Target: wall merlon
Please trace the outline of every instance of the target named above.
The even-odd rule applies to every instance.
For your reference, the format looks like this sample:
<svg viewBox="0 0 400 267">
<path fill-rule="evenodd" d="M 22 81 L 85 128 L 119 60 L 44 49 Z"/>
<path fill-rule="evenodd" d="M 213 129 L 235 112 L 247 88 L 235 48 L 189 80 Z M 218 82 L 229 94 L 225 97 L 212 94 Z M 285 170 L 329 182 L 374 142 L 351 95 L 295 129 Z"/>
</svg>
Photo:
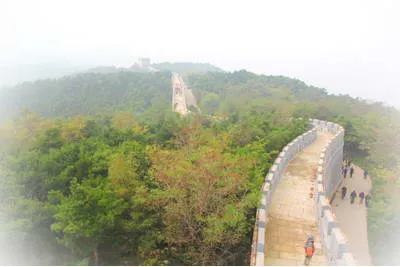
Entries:
<svg viewBox="0 0 400 267">
<path fill-rule="evenodd" d="M 318 163 L 318 164 L 323 170 L 324 162 L 323 157 L 322 159 L 321 157 Z"/>
<path fill-rule="evenodd" d="M 273 167 L 275 167 L 276 171 L 277 173 L 278 171 L 279 176 L 280 176 L 284 168 L 286 167 L 284 163 L 283 164 L 283 160 L 279 157 L 277 157 L 274 162 Z"/>
<path fill-rule="evenodd" d="M 263 209 L 259 208 L 258 211 L 258 228 L 263 227 L 261 228 L 265 228 L 265 227 L 267 220 L 267 216 L 266 218 L 267 214 L 265 209 Z"/>
<path fill-rule="evenodd" d="M 332 211 L 332 208 L 329 202 L 325 196 L 326 195 L 319 195 L 318 206 L 319 211 L 318 216 L 318 218 L 323 218 L 325 210 L 329 210 Z"/>
<path fill-rule="evenodd" d="M 273 174 L 277 173 L 278 169 L 278 166 L 274 164 L 274 166 L 273 164 L 269 171 L 271 173 L 275 173 Z"/>
<path fill-rule="evenodd" d="M 317 175 L 323 175 L 323 166 L 319 164 L 318 163 L 317 171 Z"/>
<path fill-rule="evenodd" d="M 267 182 L 271 185 L 274 183 L 274 173 L 272 172 L 268 172 L 268 173 L 265 180 Z"/>
<path fill-rule="evenodd" d="M 265 209 L 267 205 L 267 196 L 265 195 L 263 195 L 260 202 L 260 209 Z"/>
<path fill-rule="evenodd" d="M 265 243 L 265 227 L 259 227 L 258 230 L 258 234 L 257 238 L 258 242 L 257 247 L 257 252 L 262 252 L 264 251 Z"/>
<path fill-rule="evenodd" d="M 323 211 L 323 215 L 322 219 L 323 223 L 324 224 L 326 228 L 324 232 L 325 232 L 329 235 L 331 235 L 332 228 L 339 226 L 333 215 L 332 210 L 328 209 L 326 209 Z"/>
<path fill-rule="evenodd" d="M 266 194 L 270 189 L 270 183 L 266 182 L 263 184 L 263 188 L 262 186 L 264 194 Z"/>
<path fill-rule="evenodd" d="M 317 202 L 319 201 L 320 197 L 320 196 L 324 196 L 326 195 L 325 191 L 323 187 L 323 184 L 317 184 Z"/>
<path fill-rule="evenodd" d="M 286 145 L 283 150 L 284 153 L 288 153 L 289 151 L 289 145 Z"/>
</svg>

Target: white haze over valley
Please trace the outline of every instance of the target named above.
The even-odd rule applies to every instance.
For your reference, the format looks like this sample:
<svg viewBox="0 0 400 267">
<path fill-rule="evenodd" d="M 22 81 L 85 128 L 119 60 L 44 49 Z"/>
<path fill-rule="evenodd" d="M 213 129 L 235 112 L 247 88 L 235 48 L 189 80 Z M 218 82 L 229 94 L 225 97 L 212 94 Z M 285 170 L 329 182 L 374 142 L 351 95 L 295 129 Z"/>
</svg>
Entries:
<svg viewBox="0 0 400 267">
<path fill-rule="evenodd" d="M 100 65 L 131 66 L 140 56 L 150 57 L 153 62 L 207 62 L 229 71 L 244 69 L 260 74 L 287 76 L 300 79 L 309 84 L 325 88 L 331 93 L 343 94 L 381 101 L 400 107 L 399 91 L 400 87 L 400 29 L 400 1 L 182 1 L 123 1 L 119 0 L 107 1 L 92 0 L 78 1 L 39 1 L 1 0 L 0 6 L 0 72 L 15 75 L 17 79 L 21 72 L 29 72 L 31 65 L 54 63 L 53 74 L 44 68 L 42 77 L 56 76 L 58 71 L 73 72 Z M 0 74 L 0 84 L 5 84 L 8 77 Z"/>
</svg>

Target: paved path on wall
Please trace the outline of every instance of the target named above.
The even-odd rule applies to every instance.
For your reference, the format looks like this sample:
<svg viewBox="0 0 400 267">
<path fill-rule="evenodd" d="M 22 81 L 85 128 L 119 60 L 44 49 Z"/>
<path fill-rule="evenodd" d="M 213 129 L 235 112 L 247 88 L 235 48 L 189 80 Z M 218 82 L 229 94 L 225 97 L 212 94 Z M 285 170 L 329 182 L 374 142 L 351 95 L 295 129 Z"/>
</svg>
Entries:
<svg viewBox="0 0 400 267">
<path fill-rule="evenodd" d="M 332 203 L 332 207 L 338 221 L 341 229 L 346 236 L 348 240 L 349 249 L 352 254 L 359 265 L 371 265 L 371 261 L 368 244 L 367 225 L 367 210 L 364 203 L 359 205 L 360 199 L 357 197 L 354 204 L 350 204 L 350 194 L 354 189 L 358 194 L 362 191 L 369 192 L 371 188 L 371 181 L 369 176 L 366 180 L 363 177 L 363 170 L 354 164 L 355 168 L 353 179 L 348 176 L 344 179 L 340 188 L 344 185 L 348 188 L 346 197 L 342 201 L 340 190 Z"/>
<path fill-rule="evenodd" d="M 173 106 L 173 110 L 176 112 L 180 113 L 181 115 L 185 115 L 188 113 L 185 96 L 185 91 L 187 87 L 186 86 L 182 78 L 178 73 L 174 73 L 171 78 L 172 84 L 173 99 L 172 100 Z"/>
<path fill-rule="evenodd" d="M 308 234 L 312 234 L 316 239 L 315 243 L 316 251 L 311 261 L 311 265 L 328 265 L 323 252 L 316 222 L 315 208 L 315 203 L 313 194 L 316 183 L 314 172 L 317 166 L 322 149 L 333 136 L 327 133 L 322 132 L 318 132 L 317 140 L 301 152 L 290 162 L 284 173 L 280 182 L 277 187 L 272 199 L 272 203 L 269 209 L 268 222 L 266 228 L 265 265 L 303 265 L 305 256 L 304 251 L 304 243 Z"/>
</svg>

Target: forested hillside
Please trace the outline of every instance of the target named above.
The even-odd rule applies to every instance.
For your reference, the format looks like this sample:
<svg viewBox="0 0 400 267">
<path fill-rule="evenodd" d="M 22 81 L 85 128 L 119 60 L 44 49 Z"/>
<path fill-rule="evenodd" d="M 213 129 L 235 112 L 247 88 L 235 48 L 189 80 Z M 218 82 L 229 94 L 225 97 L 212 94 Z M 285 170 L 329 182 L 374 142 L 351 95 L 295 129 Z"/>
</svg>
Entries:
<svg viewBox="0 0 400 267">
<path fill-rule="evenodd" d="M 206 63 L 198 63 L 184 62 L 178 63 L 163 62 L 161 63 L 150 64 L 154 71 L 155 70 L 163 72 L 179 72 L 180 74 L 195 73 L 218 72 L 223 72 L 223 70 L 210 64 Z M 152 71 L 147 68 L 141 68 L 137 63 L 128 68 L 126 67 L 104 66 L 100 66 L 93 68 L 87 69 L 81 73 L 102 73 L 104 74 L 122 72 L 135 72 L 148 73 Z"/>
<path fill-rule="evenodd" d="M 270 165 L 281 148 L 297 135 L 306 129 L 306 119 L 315 118 L 338 122 L 346 128 L 345 153 L 358 164 L 368 169 L 374 180 L 371 205 L 369 209 L 369 232 L 371 251 L 375 264 L 392 264 L 398 262 L 396 251 L 399 235 L 396 225 L 400 220 L 399 194 L 400 112 L 377 103 L 370 104 L 347 96 L 331 96 L 325 90 L 307 85 L 301 81 L 281 76 L 257 75 L 246 71 L 230 72 L 187 73 L 185 76 L 197 99 L 203 113 L 181 118 L 171 111 L 170 72 L 145 73 L 119 72 L 106 74 L 89 73 L 53 80 L 44 80 L 22 84 L 2 93 L 0 106 L 3 122 L 13 116 L 13 121 L 4 122 L 0 130 L 2 198 L 2 226 L 9 230 L 2 238 L 13 238 L 2 258 L 11 260 L 10 255 L 24 264 L 81 264 L 222 265 L 248 264 L 255 210 L 259 197 L 259 188 Z"/>
<path fill-rule="evenodd" d="M 34 82 L 29 82 L 23 83 L 9 89 L 0 91 L 0 118 L 5 119 L 16 114 L 22 109 L 28 109 L 48 117 L 56 117 L 60 116 L 67 117 L 75 115 L 91 115 L 106 114 L 112 112 L 124 110 L 139 114 L 150 109 L 153 106 L 170 106 L 170 100 L 172 96 L 170 88 L 170 74 L 165 72 L 153 73 L 116 72 L 107 74 L 95 73 L 88 73 L 56 79 L 38 80 Z"/>
<path fill-rule="evenodd" d="M 48 78 L 58 78 L 63 76 L 70 75 L 82 71 L 88 67 L 80 65 L 74 65 L 64 61 L 59 61 L 55 60 L 57 61 L 51 63 L 33 64 L 22 64 L 9 66 L 1 65 L 0 68 L 0 87 L 5 85 L 10 86 L 26 81 Z"/>
<path fill-rule="evenodd" d="M 339 96 L 327 94 L 325 90 L 308 86 L 301 81 L 275 76 L 259 76 L 245 71 L 241 71 L 233 74 L 227 73 L 210 73 L 203 75 L 192 75 L 188 77 L 189 85 L 193 90 L 198 99 L 202 111 L 213 114 L 238 114 L 250 111 L 261 111 L 275 113 L 279 122 L 281 114 L 288 116 L 307 118 L 316 118 L 336 122 L 344 126 L 346 130 L 345 143 L 345 156 L 369 171 L 373 178 L 373 200 L 368 213 L 368 226 L 371 251 L 374 263 L 378 265 L 393 265 L 399 262 L 398 254 L 400 233 L 396 226 L 400 221 L 400 209 L 399 205 L 400 187 L 399 179 L 400 171 L 400 112 L 393 108 L 385 106 L 379 103 L 370 103 L 343 95 Z"/>
<path fill-rule="evenodd" d="M 124 67 L 106 66 L 99 66 L 92 68 L 86 70 L 81 73 L 102 73 L 104 74 L 122 72 L 136 72 L 147 73 L 151 72 L 151 71 L 147 69 L 143 69 L 138 66 L 134 65 L 129 68 Z"/>
<path fill-rule="evenodd" d="M 167 112 L 153 123 L 141 124 L 129 113 L 117 113 L 113 117 L 97 119 L 78 117 L 59 120 L 46 119 L 30 113 L 23 114 L 13 123 L 2 129 L 2 151 L 8 151 L 2 162 L 2 202 L 4 215 L 2 227 L 8 230 L 2 237 L 7 240 L 8 247 L 2 249 L 2 260 L 6 265 L 16 261 L 20 264 L 47 264 L 176 265 L 230 265 L 247 264 L 255 212 L 259 197 L 259 188 L 267 170 L 282 147 L 305 129 L 305 121 L 291 122 L 287 120 L 274 123 L 272 114 L 248 114 L 242 118 L 218 122 L 202 117 L 180 119 L 178 115 Z"/>
</svg>

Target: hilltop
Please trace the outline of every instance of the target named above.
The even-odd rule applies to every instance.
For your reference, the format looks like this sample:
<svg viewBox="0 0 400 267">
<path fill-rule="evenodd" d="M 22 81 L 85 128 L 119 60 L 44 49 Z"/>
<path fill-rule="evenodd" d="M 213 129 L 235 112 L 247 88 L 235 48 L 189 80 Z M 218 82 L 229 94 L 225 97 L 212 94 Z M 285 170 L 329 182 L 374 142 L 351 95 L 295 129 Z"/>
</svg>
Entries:
<svg viewBox="0 0 400 267">
<path fill-rule="evenodd" d="M 221 69 L 208 63 L 202 63 L 180 62 L 173 63 L 167 62 L 161 62 L 163 63 L 152 64 L 151 66 L 157 69 L 162 71 L 166 71 L 177 72 L 182 74 L 193 73 L 197 73 L 216 72 L 223 72 L 225 71 Z"/>
<path fill-rule="evenodd" d="M 141 114 L 158 105 L 162 109 L 169 108 L 171 99 L 170 71 L 146 72 L 127 71 L 125 68 L 97 68 L 92 71 L 56 79 L 49 79 L 26 82 L 0 91 L 0 111 L 2 120 L 9 118 L 25 108 L 48 117 L 57 117 L 61 116 L 68 117 L 75 115 L 91 115 L 108 113 L 123 110 L 132 112 L 137 115 Z M 276 105 L 279 101 L 301 99 L 321 99 L 328 94 L 325 90 L 307 85 L 299 80 L 281 76 L 263 76 L 244 71 L 230 73 L 224 72 L 191 72 L 187 70 L 185 77 L 205 112 L 213 115 L 218 107 L 222 113 L 229 114 L 231 109 L 243 109 L 259 105 L 263 106 L 269 103 Z M 228 106 L 233 106 L 229 110 Z"/>
<path fill-rule="evenodd" d="M 75 65 L 67 62 L 59 61 L 54 62 L 38 64 L 29 64 L 14 66 L 4 66 L 0 67 L 0 86 L 14 86 L 20 83 L 29 82 L 33 82 L 39 79 L 43 80 L 48 79 L 56 79 L 61 78 L 64 76 L 74 76 L 85 73 L 100 73 L 104 74 L 122 72 L 134 72 L 145 73 L 157 71 L 163 71 L 179 72 L 183 74 L 187 73 L 210 72 L 222 72 L 223 70 L 208 63 L 202 63 L 180 62 L 174 63 L 166 62 L 151 64 L 147 67 L 143 67 L 138 62 L 129 67 L 119 67 L 111 65 L 102 65 L 94 67 L 90 67 L 82 65 Z"/>
<path fill-rule="evenodd" d="M 232 72 L 214 71 L 207 65 L 192 65 L 183 71 L 185 81 L 196 97 L 202 113 L 183 118 L 171 112 L 171 72 L 179 71 L 186 63 L 151 65 L 161 71 L 154 72 L 136 72 L 112 67 L 55 79 L 47 79 L 23 83 L 0 91 L 0 112 L 2 121 L 15 120 L 0 129 L 1 146 L 11 150 L 6 158 L 11 166 L 4 181 L 15 181 L 17 192 L 23 200 L 14 214 L 21 214 L 23 222 L 39 223 L 51 242 L 56 243 L 56 237 L 68 230 L 67 224 L 82 223 L 79 207 L 80 191 L 88 197 L 109 199 L 110 203 L 100 207 L 101 215 L 91 208 L 91 220 L 104 214 L 104 221 L 98 222 L 95 233 L 89 227 L 85 233 L 78 231 L 70 233 L 77 247 L 81 246 L 80 238 L 87 235 L 98 242 L 99 247 L 89 249 L 90 254 L 75 255 L 68 245 L 64 247 L 66 255 L 73 255 L 77 260 L 94 263 L 93 250 L 97 249 L 106 255 L 109 247 L 115 246 L 114 255 L 102 258 L 103 263 L 120 264 L 129 247 L 130 263 L 158 265 L 165 260 L 180 265 L 192 263 L 201 264 L 246 264 L 246 256 L 259 187 L 269 167 L 279 150 L 306 127 L 303 120 L 292 120 L 314 118 L 336 122 L 346 127 L 345 154 L 360 166 L 368 169 L 374 180 L 373 197 L 369 211 L 369 237 L 374 264 L 390 263 L 388 255 L 393 255 L 398 235 L 392 228 L 400 213 L 397 203 L 400 190 L 397 180 L 400 163 L 400 144 L 395 142 L 400 131 L 400 112 L 393 108 L 343 95 L 334 95 L 297 79 L 282 76 L 258 75 L 244 70 Z M 202 205 L 203 192 L 209 192 L 203 186 L 201 177 L 214 179 L 224 177 L 225 164 L 237 180 L 237 188 L 231 188 L 228 180 L 222 187 L 216 186 L 215 193 L 220 197 L 211 201 L 227 201 L 225 210 L 219 209 L 219 204 L 206 209 Z M 179 235 L 174 231 L 182 227 L 174 212 L 188 216 L 193 207 L 205 212 L 205 217 L 193 218 L 193 223 L 204 234 L 191 241 L 190 227 Z M 104 234 L 105 229 L 117 229 L 123 245 L 117 246 L 112 238 Z M 108 214 L 108 205 L 123 202 L 116 214 Z M 182 195 L 178 192 L 187 180 L 200 188 L 194 190 L 188 185 Z M 179 165 L 180 182 L 175 182 L 175 169 L 170 169 L 173 164 Z M 158 204 L 157 209 L 143 209 L 140 203 Z M 35 209 L 40 209 L 44 217 L 31 220 Z M 131 177 L 134 182 L 125 188 L 124 176 Z M 174 195 L 173 201 L 166 196 L 166 187 Z M 219 246 L 226 248 L 227 257 L 219 253 Z M 203 164 L 208 164 L 216 173 L 210 176 L 207 167 Z M 198 196 L 196 204 L 189 201 L 192 194 Z M 230 189 L 234 194 L 232 199 L 224 196 Z M 385 250 L 378 250 L 384 240 Z M 143 226 L 140 218 L 145 218 L 147 223 Z M 32 205 L 30 210 L 23 210 L 26 205 Z M 142 238 L 136 242 L 135 233 Z M 236 240 L 224 238 L 234 235 Z M 211 118 L 226 118 L 218 121 Z M 123 239 L 128 233 L 131 238 Z M 73 211 L 75 217 L 68 216 Z M 230 220 L 234 214 L 235 221 Z"/>
</svg>

